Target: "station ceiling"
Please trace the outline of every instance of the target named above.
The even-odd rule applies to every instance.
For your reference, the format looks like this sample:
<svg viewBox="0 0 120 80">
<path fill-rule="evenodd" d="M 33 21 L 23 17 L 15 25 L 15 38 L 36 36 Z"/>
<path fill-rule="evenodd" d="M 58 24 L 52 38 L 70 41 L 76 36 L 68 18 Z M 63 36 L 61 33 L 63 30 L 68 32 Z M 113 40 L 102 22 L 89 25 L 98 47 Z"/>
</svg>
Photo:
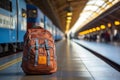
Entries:
<svg viewBox="0 0 120 80">
<path fill-rule="evenodd" d="M 79 17 L 79 15 L 82 11 L 88 1 L 89 0 L 28 0 L 26 1 L 32 4 L 34 4 L 40 8 L 53 22 L 58 28 L 59 26 L 59 30 L 60 28 L 62 32 L 68 31 L 75 23 L 76 21 Z M 71 18 L 72 18 L 70 22 L 69 20 L 68 23 L 69 23 L 71 24 L 67 24 L 67 14 L 69 12 L 70 12 L 72 13 Z"/>
<path fill-rule="evenodd" d="M 79 32 L 85 30 L 96 27 L 102 25 L 106 25 L 107 26 L 109 22 L 111 25 L 114 25 L 115 20 L 116 21 L 120 21 L 120 2 L 117 3 L 117 4 L 113 6 L 103 13 L 89 23 L 84 26 L 88 26 L 89 27 L 84 27 L 80 30 L 79 31 Z"/>
<path fill-rule="evenodd" d="M 90 26 L 94 25 L 100 24 L 107 21 L 111 21 L 110 20 L 106 20 L 105 18 L 101 21 L 96 24 L 95 20 L 97 20 L 96 17 L 100 17 L 98 16 L 107 10 L 107 9 L 111 7 L 115 4 L 120 2 L 120 0 L 27 0 L 27 2 L 35 5 L 39 7 L 43 12 L 44 13 L 48 16 L 59 29 L 61 29 L 61 31 L 65 33 L 69 31 L 70 29 L 74 27 L 76 29 L 72 29 L 75 30 L 77 33 L 77 31 L 81 31 L 88 28 L 88 27 L 92 27 Z M 92 22 L 93 20 L 95 23 L 91 25 L 88 23 Z M 119 11 L 115 14 L 118 15 L 119 15 Z M 114 14 L 110 15 L 112 17 L 110 18 L 115 17 L 112 15 Z M 86 24 L 89 25 L 89 26 L 86 26 Z M 82 21 L 78 21 L 79 19 Z M 77 21 L 77 25 L 76 24 Z M 67 15 L 68 14 L 70 15 Z M 87 27 L 84 27 L 85 26 Z"/>
<path fill-rule="evenodd" d="M 78 34 L 82 33 L 82 35 L 85 34 L 94 34 L 95 32 L 95 34 L 101 31 L 106 30 L 114 30 L 115 29 L 120 30 L 120 28 L 117 26 L 120 26 L 120 1 L 118 0 L 118 2 L 117 2 L 113 5 L 111 6 L 113 7 L 111 7 L 101 14 L 99 15 L 90 22 L 84 25 L 85 26 L 81 28 L 75 33 Z"/>
</svg>

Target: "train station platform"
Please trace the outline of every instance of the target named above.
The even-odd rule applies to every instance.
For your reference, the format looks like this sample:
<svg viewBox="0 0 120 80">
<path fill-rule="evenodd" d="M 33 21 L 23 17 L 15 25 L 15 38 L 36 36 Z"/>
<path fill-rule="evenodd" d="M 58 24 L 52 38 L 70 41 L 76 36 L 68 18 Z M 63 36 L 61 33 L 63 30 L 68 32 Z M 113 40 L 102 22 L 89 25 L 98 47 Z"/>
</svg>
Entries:
<svg viewBox="0 0 120 80">
<path fill-rule="evenodd" d="M 57 56 L 58 70 L 56 73 L 49 75 L 25 75 L 22 70 L 21 68 L 21 64 L 22 52 L 20 52 L 20 53 L 5 57 L 0 59 L 0 80 L 119 80 L 120 78 L 120 72 L 119 72 L 106 63 L 102 60 L 97 57 L 87 50 L 77 44 L 73 41 L 67 40 L 62 40 L 56 43 L 56 52 Z"/>
<path fill-rule="evenodd" d="M 81 40 L 74 40 L 74 41 L 83 46 L 101 55 L 105 57 L 115 63 L 119 65 L 120 67 L 120 44 L 118 43 L 114 43 L 110 42 L 112 43 L 106 43 L 96 42 Z"/>
</svg>

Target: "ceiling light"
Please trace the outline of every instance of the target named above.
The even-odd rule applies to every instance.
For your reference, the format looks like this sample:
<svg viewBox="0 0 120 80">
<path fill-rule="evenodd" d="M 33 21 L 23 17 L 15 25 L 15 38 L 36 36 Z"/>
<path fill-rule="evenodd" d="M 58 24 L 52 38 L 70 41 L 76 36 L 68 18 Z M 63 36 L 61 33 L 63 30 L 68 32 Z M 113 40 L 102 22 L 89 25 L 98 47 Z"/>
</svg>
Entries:
<svg viewBox="0 0 120 80">
<path fill-rule="evenodd" d="M 67 20 L 71 20 L 73 18 L 71 17 L 67 17 Z"/>
<path fill-rule="evenodd" d="M 111 27 L 111 23 L 108 23 L 108 27 Z"/>
<path fill-rule="evenodd" d="M 99 31 L 101 29 L 98 27 L 96 27 L 96 30 Z"/>
<path fill-rule="evenodd" d="M 67 12 L 67 16 L 72 16 L 72 12 Z"/>
<path fill-rule="evenodd" d="M 101 29 L 105 29 L 106 28 L 105 25 L 101 25 L 100 27 Z"/>
<path fill-rule="evenodd" d="M 96 31 L 96 29 L 94 28 L 91 30 Z"/>
<path fill-rule="evenodd" d="M 114 24 L 116 25 L 120 25 L 120 22 L 119 21 L 115 21 Z"/>
</svg>

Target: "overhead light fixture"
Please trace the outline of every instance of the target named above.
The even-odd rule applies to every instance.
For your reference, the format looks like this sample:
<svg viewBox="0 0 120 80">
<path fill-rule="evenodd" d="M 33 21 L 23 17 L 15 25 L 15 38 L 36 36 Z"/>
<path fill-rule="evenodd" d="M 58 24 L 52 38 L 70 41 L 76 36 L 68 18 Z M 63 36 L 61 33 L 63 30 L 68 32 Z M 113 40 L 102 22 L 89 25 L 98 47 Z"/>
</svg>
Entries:
<svg viewBox="0 0 120 80">
<path fill-rule="evenodd" d="M 67 20 L 71 20 L 73 18 L 71 17 L 67 17 Z"/>
<path fill-rule="evenodd" d="M 72 16 L 72 12 L 67 12 L 67 16 Z"/>
<path fill-rule="evenodd" d="M 93 32 L 92 29 L 89 29 L 89 32 Z"/>
<path fill-rule="evenodd" d="M 111 23 L 108 23 L 108 27 L 111 27 Z"/>
<path fill-rule="evenodd" d="M 68 2 L 68 6 L 65 8 L 66 12 L 66 32 L 68 32 L 72 18 L 72 13 L 73 9 L 71 5 L 70 6 L 70 2 Z M 72 0 L 68 0 L 70 1 Z"/>
<path fill-rule="evenodd" d="M 116 25 L 120 25 L 120 22 L 119 21 L 115 21 L 114 24 Z"/>
<path fill-rule="evenodd" d="M 96 27 L 96 30 L 99 31 L 101 29 L 98 27 Z"/>
<path fill-rule="evenodd" d="M 89 32 L 89 30 L 84 31 L 86 32 L 87 35 Z"/>
<path fill-rule="evenodd" d="M 96 31 L 96 29 L 94 28 L 91 30 Z"/>
<path fill-rule="evenodd" d="M 105 29 L 106 28 L 105 25 L 101 25 L 100 27 L 101 29 Z"/>
<path fill-rule="evenodd" d="M 70 20 L 66 20 L 66 23 L 70 23 L 72 21 Z"/>
</svg>

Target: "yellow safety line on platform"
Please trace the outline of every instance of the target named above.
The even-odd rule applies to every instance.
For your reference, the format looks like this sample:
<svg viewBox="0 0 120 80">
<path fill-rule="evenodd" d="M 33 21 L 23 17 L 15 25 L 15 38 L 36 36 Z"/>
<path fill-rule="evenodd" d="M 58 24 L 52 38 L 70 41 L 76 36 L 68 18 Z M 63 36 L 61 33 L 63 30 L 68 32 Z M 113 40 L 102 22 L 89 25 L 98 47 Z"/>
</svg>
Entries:
<svg viewBox="0 0 120 80">
<path fill-rule="evenodd" d="M 18 57 L 20 58 L 17 58 L 4 64 L 2 65 L 0 65 L 0 70 L 2 70 L 11 66 L 21 61 L 22 61 L 22 57 Z"/>
</svg>

